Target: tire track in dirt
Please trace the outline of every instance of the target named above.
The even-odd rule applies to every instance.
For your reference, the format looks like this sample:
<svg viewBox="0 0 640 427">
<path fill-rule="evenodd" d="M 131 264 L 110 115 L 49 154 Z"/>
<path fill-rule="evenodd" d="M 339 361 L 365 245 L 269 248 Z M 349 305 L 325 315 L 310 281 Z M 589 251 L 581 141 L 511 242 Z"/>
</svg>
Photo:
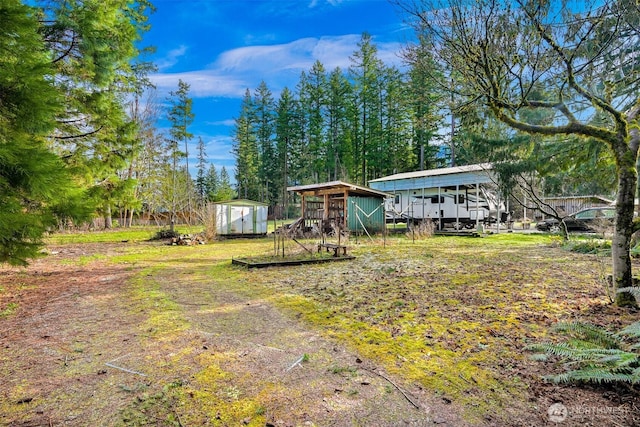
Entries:
<svg viewBox="0 0 640 427">
<path fill-rule="evenodd" d="M 4 268 L 0 277 L 3 297 L 14 302 L 17 308 L 15 314 L 0 320 L 0 424 L 12 426 L 55 426 L 114 425 L 119 410 L 127 405 L 131 395 L 122 391 L 136 385 L 138 379 L 105 369 L 105 362 L 128 350 L 136 340 L 134 329 L 140 318 L 133 313 L 125 296 L 127 281 L 134 273 L 120 265 L 113 266 L 94 262 L 79 268 L 69 265 L 67 256 L 86 255 L 89 246 L 80 251 L 67 251 L 58 256 L 52 256 L 36 261 L 26 269 Z"/>
</svg>

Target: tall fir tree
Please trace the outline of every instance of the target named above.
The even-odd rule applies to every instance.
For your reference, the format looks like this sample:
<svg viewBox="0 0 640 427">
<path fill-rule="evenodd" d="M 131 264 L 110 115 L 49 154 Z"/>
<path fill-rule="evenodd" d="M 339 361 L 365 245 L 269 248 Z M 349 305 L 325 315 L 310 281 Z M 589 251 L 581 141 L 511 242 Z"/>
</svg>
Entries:
<svg viewBox="0 0 640 427">
<path fill-rule="evenodd" d="M 154 8 L 146 1 L 115 0 L 107 3 L 96 0 L 89 0 L 81 2 L 51 2 L 37 0 L 31 3 L 38 8 L 41 18 L 39 31 L 51 55 L 53 83 L 64 96 L 64 108 L 56 117 L 56 127 L 52 135 L 52 147 L 67 163 L 81 174 L 83 186 L 92 187 L 92 193 L 104 216 L 106 227 L 110 224 L 112 207 L 117 204 L 132 204 L 134 183 L 128 178 L 118 172 L 126 167 L 134 152 L 141 149 L 134 136 L 136 123 L 127 115 L 126 106 L 130 96 L 148 83 L 146 76 L 150 66 L 137 60 L 141 51 L 140 44 L 142 33 L 148 29 L 148 12 Z"/>
<path fill-rule="evenodd" d="M 294 148 L 299 146 L 301 130 L 297 127 L 297 118 L 298 104 L 289 88 L 285 87 L 281 93 L 276 109 L 276 129 L 277 175 L 276 184 L 279 196 L 278 200 L 279 204 L 284 207 L 286 213 L 288 210 L 288 203 L 289 199 L 286 189 L 291 183 L 295 183 L 298 178 L 297 172 L 301 160 L 300 153 Z"/>
<path fill-rule="evenodd" d="M 198 153 L 197 157 L 198 161 L 197 166 L 197 173 L 195 182 L 196 192 L 198 196 L 198 204 L 201 205 L 206 201 L 207 190 L 206 181 L 206 170 L 207 160 L 206 147 L 202 138 L 203 137 L 199 137 L 197 147 Z"/>
<path fill-rule="evenodd" d="M 180 79 L 178 85 L 178 89 L 169 93 L 169 107 L 167 113 L 167 119 L 171 125 L 167 142 L 167 146 L 171 162 L 171 178 L 172 188 L 168 201 L 170 205 L 170 213 L 171 217 L 170 222 L 172 232 L 176 219 L 177 209 L 190 211 L 193 207 L 191 201 L 191 179 L 189 175 L 188 152 L 188 142 L 194 136 L 189 131 L 189 125 L 194 121 L 194 115 L 192 111 L 192 100 L 189 96 L 190 85 Z M 182 197 L 179 197 L 180 194 L 187 194 L 186 206 L 181 203 Z M 183 158 L 186 159 L 186 164 L 183 169 L 180 164 Z M 187 174 L 187 180 L 183 179 L 182 174 Z M 184 151 L 181 151 L 181 147 L 184 147 Z M 182 188 L 185 184 L 187 188 Z"/>
<path fill-rule="evenodd" d="M 233 153 L 236 159 L 236 172 L 235 174 L 238 197 L 259 200 L 261 186 L 259 173 L 260 169 L 260 158 L 257 143 L 257 134 L 255 129 L 256 123 L 256 116 L 252 98 L 249 89 L 247 89 L 244 96 L 239 117 L 235 121 L 233 136 Z"/>
<path fill-rule="evenodd" d="M 434 59 L 427 41 L 428 35 L 420 34 L 417 42 L 403 52 L 404 59 L 410 65 L 407 88 L 409 97 L 408 101 L 411 108 L 409 110 L 412 115 L 412 139 L 414 143 L 414 155 L 418 160 L 417 168 L 421 170 L 430 169 L 443 166 L 442 162 L 438 157 L 439 143 L 438 131 L 442 126 L 441 104 L 444 94 L 437 84 L 441 79 L 442 71 Z"/>
<path fill-rule="evenodd" d="M 57 127 L 56 118 L 64 116 L 66 99 L 60 89 L 61 79 L 52 78 L 58 71 L 51 59 L 51 47 L 42 34 L 41 9 L 33 5 L 28 5 L 16 0 L 1 0 L 0 5 L 0 100 L 0 262 L 26 266 L 29 260 L 38 256 L 44 232 L 54 227 L 58 222 L 69 218 L 78 221 L 89 219 L 92 209 L 85 191 L 77 186 L 75 171 L 67 166 L 59 156 L 49 148 L 51 143 L 49 137 Z"/>
<path fill-rule="evenodd" d="M 253 103 L 255 115 L 255 130 L 257 138 L 257 145 L 259 157 L 258 162 L 258 176 L 260 188 L 259 200 L 271 204 L 277 197 L 277 191 L 275 179 L 275 170 L 277 162 L 276 156 L 274 139 L 275 135 L 275 112 L 274 101 L 272 92 L 263 80 L 259 85 L 254 94 Z"/>
<path fill-rule="evenodd" d="M 349 122 L 349 108 L 352 90 L 352 87 L 343 72 L 340 68 L 336 68 L 330 73 L 329 77 L 327 99 L 327 163 L 332 172 L 329 179 L 337 180 L 342 179 L 349 180 L 350 172 L 354 169 L 353 154 L 348 148 L 352 146 L 353 140 L 353 136 Z"/>
<path fill-rule="evenodd" d="M 204 179 L 205 201 L 221 201 L 218 197 L 218 193 L 220 185 L 220 179 L 216 168 L 214 164 L 210 164 Z"/>
<path fill-rule="evenodd" d="M 310 169 L 315 176 L 315 181 L 322 181 L 327 180 L 327 150 L 325 134 L 326 130 L 326 121 L 325 123 L 327 105 L 326 98 L 328 89 L 327 86 L 327 77 L 325 69 L 323 65 L 320 61 L 316 61 L 299 85 L 299 100 L 306 113 L 306 122 L 307 128 L 305 134 L 307 138 L 307 152 L 310 160 L 309 165 Z"/>
<path fill-rule="evenodd" d="M 230 181 L 230 177 L 224 165 L 221 169 L 218 188 L 216 194 L 216 199 L 219 201 L 225 201 L 230 200 L 236 197 L 236 192 L 234 191 Z"/>
<path fill-rule="evenodd" d="M 381 76 L 383 68 L 383 64 L 377 56 L 377 48 L 373 42 L 370 34 L 364 32 L 358 44 L 358 49 L 351 57 L 350 75 L 354 83 L 354 105 L 357 116 L 357 121 L 354 125 L 354 129 L 357 133 L 355 140 L 354 151 L 357 164 L 354 177 L 357 183 L 365 185 L 369 177 L 369 161 L 372 153 L 379 142 L 381 127 L 379 115 L 381 92 Z"/>
</svg>

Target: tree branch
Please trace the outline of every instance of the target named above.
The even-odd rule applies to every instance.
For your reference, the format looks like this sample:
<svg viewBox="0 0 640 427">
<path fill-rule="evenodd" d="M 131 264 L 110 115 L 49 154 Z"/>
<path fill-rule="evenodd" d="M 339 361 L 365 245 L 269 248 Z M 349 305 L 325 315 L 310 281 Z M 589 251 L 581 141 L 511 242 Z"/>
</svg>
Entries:
<svg viewBox="0 0 640 427">
<path fill-rule="evenodd" d="M 81 138 L 93 135 L 97 133 L 103 129 L 103 126 L 100 126 L 100 127 L 96 129 L 83 134 L 72 135 L 60 136 L 53 136 L 54 139 L 59 140 L 65 140 L 72 139 Z"/>
</svg>

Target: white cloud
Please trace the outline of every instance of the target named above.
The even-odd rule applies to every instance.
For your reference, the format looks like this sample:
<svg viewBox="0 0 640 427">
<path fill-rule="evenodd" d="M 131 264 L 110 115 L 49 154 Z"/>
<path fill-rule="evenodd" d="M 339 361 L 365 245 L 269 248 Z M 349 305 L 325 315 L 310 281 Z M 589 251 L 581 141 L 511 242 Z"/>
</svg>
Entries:
<svg viewBox="0 0 640 427">
<path fill-rule="evenodd" d="M 304 71 L 309 70 L 316 60 L 322 62 L 328 72 L 338 66 L 345 69 L 351 64 L 349 58 L 357 49 L 357 44 L 361 39 L 361 35 L 351 34 L 340 36 L 327 36 L 319 38 L 303 38 L 284 44 L 242 47 L 224 52 L 212 66 L 225 72 L 240 73 L 253 72 L 264 75 L 275 75 L 286 70 Z M 400 43 L 378 43 L 374 41 L 378 50 L 378 57 L 388 64 L 400 64 L 397 54 L 401 47 Z"/>
<path fill-rule="evenodd" d="M 216 126 L 225 126 L 229 127 L 234 126 L 236 122 L 235 121 L 234 119 L 227 119 L 223 120 L 206 122 L 207 125 Z"/>
<path fill-rule="evenodd" d="M 177 63 L 179 58 L 185 55 L 188 49 L 187 46 L 182 45 L 177 48 L 170 50 L 164 57 L 157 60 L 155 62 L 159 70 L 163 70 L 171 67 Z"/>
<path fill-rule="evenodd" d="M 338 67 L 346 71 L 350 64 L 349 58 L 357 49 L 357 44 L 361 39 L 361 35 L 350 34 L 341 36 L 327 36 L 319 38 L 304 38 L 283 44 L 248 46 L 225 51 L 211 64 L 202 70 L 179 73 L 159 73 L 151 76 L 152 81 L 162 91 L 176 90 L 179 78 L 190 84 L 190 94 L 194 97 L 224 97 L 239 98 L 243 96 L 247 88 L 254 90 L 263 79 L 276 95 L 285 86 L 293 88 L 297 82 L 302 71 L 308 71 L 316 60 L 320 61 L 328 72 Z M 401 47 L 400 43 L 377 43 L 374 39 L 381 60 L 389 65 L 400 65 L 398 54 Z"/>
<path fill-rule="evenodd" d="M 234 98 L 241 97 L 244 93 L 247 87 L 251 86 L 252 82 L 248 82 L 228 74 L 223 74 L 215 70 L 204 69 L 206 70 L 177 73 L 158 73 L 150 75 L 150 79 L 156 86 L 160 92 L 165 94 L 172 90 L 176 90 L 178 86 L 178 81 L 182 80 L 190 85 L 189 94 L 193 97 L 227 97 Z"/>
<path fill-rule="evenodd" d="M 331 6 L 337 6 L 343 2 L 343 0 L 326 0 L 326 3 Z M 322 2 L 319 0 L 311 0 L 308 6 L 311 9 L 316 7 Z"/>
<path fill-rule="evenodd" d="M 281 71 L 287 69 L 301 69 L 308 68 L 313 62 L 311 59 L 311 53 L 318 39 L 308 38 L 304 38 L 285 44 L 251 46 L 239 48 L 227 51 L 220 55 L 214 66 L 227 72 L 244 72 L 251 71 L 272 73 L 275 71 Z"/>
</svg>

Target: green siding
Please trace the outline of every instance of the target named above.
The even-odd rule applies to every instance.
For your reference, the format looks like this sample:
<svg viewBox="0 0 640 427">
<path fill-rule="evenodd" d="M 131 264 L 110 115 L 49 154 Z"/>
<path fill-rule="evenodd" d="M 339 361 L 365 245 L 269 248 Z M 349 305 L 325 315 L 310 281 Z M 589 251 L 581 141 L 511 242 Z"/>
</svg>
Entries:
<svg viewBox="0 0 640 427">
<path fill-rule="evenodd" d="M 348 205 L 348 218 L 347 225 L 349 230 L 353 232 L 363 232 L 363 225 L 369 233 L 383 231 L 385 226 L 385 214 L 384 210 L 383 199 L 378 197 L 369 197 L 349 196 L 347 201 Z"/>
</svg>

